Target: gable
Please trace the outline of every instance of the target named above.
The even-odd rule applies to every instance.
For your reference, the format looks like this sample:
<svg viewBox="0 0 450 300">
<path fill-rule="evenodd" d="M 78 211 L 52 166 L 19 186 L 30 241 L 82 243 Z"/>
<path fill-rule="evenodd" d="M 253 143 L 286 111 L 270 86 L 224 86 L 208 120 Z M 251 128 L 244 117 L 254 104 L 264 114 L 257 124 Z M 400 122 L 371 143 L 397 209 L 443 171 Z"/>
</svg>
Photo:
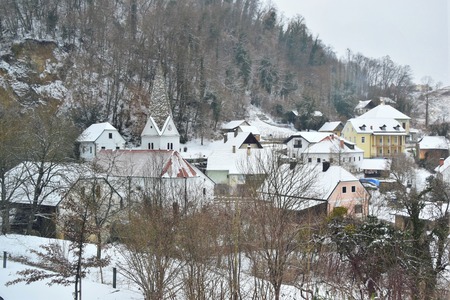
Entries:
<svg viewBox="0 0 450 300">
<path fill-rule="evenodd" d="M 150 116 L 142 132 L 141 136 L 160 136 L 161 134 L 161 132 L 158 127 L 152 116 Z"/>
<path fill-rule="evenodd" d="M 162 130 L 161 131 L 161 136 L 178 136 L 180 135 L 177 129 L 172 117 L 170 116 L 168 116 L 164 124 L 164 126 Z"/>
</svg>

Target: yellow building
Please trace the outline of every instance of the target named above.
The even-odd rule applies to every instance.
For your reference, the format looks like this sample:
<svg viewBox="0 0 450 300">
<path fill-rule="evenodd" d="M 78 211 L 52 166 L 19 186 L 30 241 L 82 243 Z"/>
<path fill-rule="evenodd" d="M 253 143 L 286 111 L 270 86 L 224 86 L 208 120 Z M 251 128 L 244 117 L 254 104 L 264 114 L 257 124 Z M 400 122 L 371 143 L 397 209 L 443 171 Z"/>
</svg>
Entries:
<svg viewBox="0 0 450 300">
<path fill-rule="evenodd" d="M 398 121 L 394 119 L 380 119 L 358 118 L 354 118 L 347 121 L 342 132 L 342 137 L 353 143 L 364 151 L 364 158 L 389 157 L 405 151 L 405 138 L 407 134 L 406 131 Z"/>
<path fill-rule="evenodd" d="M 399 122 L 400 126 L 405 130 L 407 135 L 409 135 L 410 129 L 410 120 L 411 118 L 389 105 L 385 105 L 383 101 L 381 104 L 377 106 L 365 113 L 356 118 L 359 119 L 393 119 Z"/>
</svg>

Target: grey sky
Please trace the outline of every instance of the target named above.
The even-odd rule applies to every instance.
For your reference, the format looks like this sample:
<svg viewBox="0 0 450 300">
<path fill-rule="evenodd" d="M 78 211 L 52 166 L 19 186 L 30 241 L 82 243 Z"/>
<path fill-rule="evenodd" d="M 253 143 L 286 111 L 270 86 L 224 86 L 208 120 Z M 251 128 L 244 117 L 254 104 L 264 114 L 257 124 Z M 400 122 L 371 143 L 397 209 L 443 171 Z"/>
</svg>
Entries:
<svg viewBox="0 0 450 300">
<path fill-rule="evenodd" d="M 299 15 L 303 16 L 308 27 L 314 36 L 318 36 L 327 45 L 332 47 L 340 58 L 348 47 L 355 53 L 359 52 L 367 57 L 376 58 L 389 55 L 394 62 L 403 65 L 409 65 L 412 69 L 415 82 L 420 83 L 422 76 L 430 76 L 436 81 L 440 81 L 446 86 L 450 86 L 450 31 L 449 27 L 450 5 L 448 0 L 294 0 L 274 0 L 270 2 L 284 14 L 285 18 L 289 18 Z"/>
</svg>

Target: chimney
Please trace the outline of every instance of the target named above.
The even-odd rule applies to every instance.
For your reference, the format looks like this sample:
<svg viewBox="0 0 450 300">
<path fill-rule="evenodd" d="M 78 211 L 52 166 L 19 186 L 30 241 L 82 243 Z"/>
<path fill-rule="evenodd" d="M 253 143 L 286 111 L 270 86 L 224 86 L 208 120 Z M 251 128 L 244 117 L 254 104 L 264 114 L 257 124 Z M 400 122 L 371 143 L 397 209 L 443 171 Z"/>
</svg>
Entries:
<svg viewBox="0 0 450 300">
<path fill-rule="evenodd" d="M 226 143 L 228 139 L 228 133 L 226 133 L 222 136 L 224 136 L 224 143 Z"/>
<path fill-rule="evenodd" d="M 251 152 L 251 146 L 249 143 L 247 146 L 247 155 L 250 156 Z"/>
<path fill-rule="evenodd" d="M 330 165 L 330 162 L 326 161 L 323 161 L 322 165 L 323 167 L 322 171 L 325 172 L 329 169 Z"/>
<path fill-rule="evenodd" d="M 445 158 L 444 160 L 444 158 L 440 158 L 439 161 L 439 166 L 443 166 Z"/>
<path fill-rule="evenodd" d="M 232 147 L 232 153 L 236 153 L 236 147 L 234 144 Z"/>
<path fill-rule="evenodd" d="M 340 148 L 344 148 L 344 142 L 341 138 L 340 143 Z"/>
</svg>

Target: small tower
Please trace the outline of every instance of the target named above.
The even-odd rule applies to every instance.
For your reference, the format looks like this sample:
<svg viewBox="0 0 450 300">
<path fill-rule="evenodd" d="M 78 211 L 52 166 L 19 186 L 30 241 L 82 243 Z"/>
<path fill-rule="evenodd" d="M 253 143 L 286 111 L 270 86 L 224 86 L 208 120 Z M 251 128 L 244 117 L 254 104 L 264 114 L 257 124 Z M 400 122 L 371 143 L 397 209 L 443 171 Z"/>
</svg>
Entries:
<svg viewBox="0 0 450 300">
<path fill-rule="evenodd" d="M 155 149 L 180 150 L 180 135 L 174 123 L 167 94 L 164 77 L 162 73 L 162 68 L 159 67 L 154 79 L 149 108 L 150 115 L 144 128 L 141 134 L 141 149 Z"/>
</svg>

